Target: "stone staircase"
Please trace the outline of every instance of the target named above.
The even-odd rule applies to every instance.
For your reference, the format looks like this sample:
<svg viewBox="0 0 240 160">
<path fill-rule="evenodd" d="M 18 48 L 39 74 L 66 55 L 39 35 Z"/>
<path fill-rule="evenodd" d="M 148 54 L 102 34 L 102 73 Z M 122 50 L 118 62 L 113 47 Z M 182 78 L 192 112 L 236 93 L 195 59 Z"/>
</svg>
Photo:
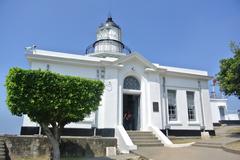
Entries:
<svg viewBox="0 0 240 160">
<path fill-rule="evenodd" d="M 163 146 L 163 145 L 160 140 L 156 139 L 158 138 L 156 137 L 151 133 L 153 132 L 139 131 L 127 131 L 127 132 L 133 143 L 139 147 L 158 146 Z"/>
<path fill-rule="evenodd" d="M 0 139 L 0 160 L 6 160 L 5 146 L 4 141 L 3 139 Z"/>
</svg>

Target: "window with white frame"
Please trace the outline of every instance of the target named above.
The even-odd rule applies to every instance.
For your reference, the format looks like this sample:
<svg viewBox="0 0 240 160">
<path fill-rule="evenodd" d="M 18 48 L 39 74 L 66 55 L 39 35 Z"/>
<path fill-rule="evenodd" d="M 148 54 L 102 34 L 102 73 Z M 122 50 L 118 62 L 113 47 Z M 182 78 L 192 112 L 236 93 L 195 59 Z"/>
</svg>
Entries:
<svg viewBox="0 0 240 160">
<path fill-rule="evenodd" d="M 168 107 L 169 121 L 176 121 L 177 119 L 177 113 L 176 98 L 176 90 L 167 90 L 168 98 Z"/>
<path fill-rule="evenodd" d="M 195 107 L 194 100 L 194 92 L 192 91 L 188 91 L 186 92 L 187 94 L 187 99 L 188 113 L 188 120 L 191 121 L 195 121 L 196 119 Z"/>
</svg>

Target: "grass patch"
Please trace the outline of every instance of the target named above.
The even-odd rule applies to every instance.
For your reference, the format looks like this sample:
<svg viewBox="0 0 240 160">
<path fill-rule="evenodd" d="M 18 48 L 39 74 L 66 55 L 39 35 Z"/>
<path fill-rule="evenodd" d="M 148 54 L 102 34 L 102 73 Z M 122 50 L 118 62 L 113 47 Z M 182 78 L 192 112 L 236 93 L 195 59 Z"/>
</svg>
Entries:
<svg viewBox="0 0 240 160">
<path fill-rule="evenodd" d="M 240 134 L 240 127 L 235 127 L 237 128 L 232 128 L 228 130 L 227 129 L 227 133 L 232 134 Z"/>
<path fill-rule="evenodd" d="M 237 141 L 230 143 L 226 145 L 227 148 L 235 150 L 239 150 L 240 152 L 240 141 Z"/>
<path fill-rule="evenodd" d="M 210 141 L 219 140 L 217 141 L 222 140 L 226 139 L 226 137 L 220 136 L 216 136 L 218 135 L 214 136 L 210 136 L 212 137 L 208 140 Z"/>
</svg>

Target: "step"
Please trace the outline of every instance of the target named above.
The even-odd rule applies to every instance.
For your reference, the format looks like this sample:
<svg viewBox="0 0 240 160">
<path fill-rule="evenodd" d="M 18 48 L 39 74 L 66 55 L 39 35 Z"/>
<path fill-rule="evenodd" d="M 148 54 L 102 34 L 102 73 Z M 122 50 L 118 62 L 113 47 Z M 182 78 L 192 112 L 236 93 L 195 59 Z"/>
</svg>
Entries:
<svg viewBox="0 0 240 160">
<path fill-rule="evenodd" d="M 155 136 L 151 133 L 128 133 L 129 136 Z"/>
<path fill-rule="evenodd" d="M 154 134 L 151 133 L 128 133 L 128 135 L 142 135 L 149 136 Z"/>
<path fill-rule="evenodd" d="M 152 134 L 128 134 L 129 136 L 136 137 L 134 136 L 145 137 L 143 136 L 148 137 L 156 137 Z"/>
<path fill-rule="evenodd" d="M 163 146 L 163 144 L 159 142 L 154 142 L 156 143 L 140 143 L 134 144 L 140 147 L 144 147 L 143 146 L 145 147 L 150 146 Z"/>
<path fill-rule="evenodd" d="M 138 136 L 140 137 L 129 137 L 133 140 L 141 140 L 145 139 L 154 140 L 158 140 L 158 138 L 156 137 L 149 137 L 143 136 L 145 137 Z"/>
<path fill-rule="evenodd" d="M 160 143 L 162 142 L 157 140 L 153 140 L 149 139 L 151 140 L 147 139 L 142 139 L 144 140 L 132 140 L 133 143 L 149 143 L 160 142 Z"/>
<path fill-rule="evenodd" d="M 128 134 L 152 134 L 152 132 L 146 131 L 127 131 Z"/>
<path fill-rule="evenodd" d="M 153 133 L 150 131 L 139 131 L 129 130 L 131 131 L 127 131 L 127 133 Z"/>
<path fill-rule="evenodd" d="M 148 144 L 152 143 L 152 144 L 156 143 L 160 144 L 162 142 L 160 141 L 134 141 L 134 144 L 144 144 L 144 143 Z"/>
</svg>

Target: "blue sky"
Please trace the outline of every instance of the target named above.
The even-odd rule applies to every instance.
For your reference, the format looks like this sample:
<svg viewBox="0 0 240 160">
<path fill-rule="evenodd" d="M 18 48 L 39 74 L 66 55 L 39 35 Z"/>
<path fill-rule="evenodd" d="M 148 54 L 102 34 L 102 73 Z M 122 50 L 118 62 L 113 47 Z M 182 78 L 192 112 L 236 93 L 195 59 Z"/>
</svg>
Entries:
<svg viewBox="0 0 240 160">
<path fill-rule="evenodd" d="M 18 134 L 23 119 L 11 115 L 8 110 L 5 102 L 6 96 L 4 84 L 6 74 L 8 73 L 9 68 L 15 66 L 24 68 L 28 68 L 29 66 L 25 56 L 24 47 L 35 44 L 41 49 L 74 53 L 83 54 L 87 46 L 95 40 L 96 29 L 101 23 L 105 21 L 110 10 L 113 18 L 121 27 L 123 31 L 123 40 L 133 51 L 137 51 L 151 61 L 163 65 L 173 66 L 204 70 L 208 71 L 210 75 L 215 75 L 219 70 L 219 61 L 220 59 L 232 56 L 229 47 L 229 42 L 232 41 L 240 42 L 240 1 L 238 0 L 169 0 L 151 0 L 147 1 L 135 0 L 72 0 L 43 0 L 39 1 L 29 0 L 0 0 L 0 106 L 0 134 Z M 240 107 L 240 103 L 237 98 L 231 97 L 229 101 L 229 106 L 232 107 L 236 106 Z"/>
</svg>

